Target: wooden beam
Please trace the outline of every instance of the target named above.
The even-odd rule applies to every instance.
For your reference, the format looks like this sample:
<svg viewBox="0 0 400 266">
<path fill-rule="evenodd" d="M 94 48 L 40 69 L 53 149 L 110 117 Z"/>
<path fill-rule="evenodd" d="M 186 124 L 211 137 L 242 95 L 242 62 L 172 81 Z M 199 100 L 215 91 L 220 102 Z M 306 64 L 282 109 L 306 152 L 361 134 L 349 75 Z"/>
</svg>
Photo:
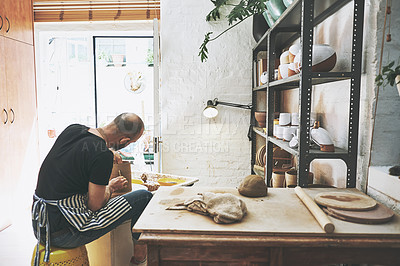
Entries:
<svg viewBox="0 0 400 266">
<path fill-rule="evenodd" d="M 117 11 L 119 10 L 109 11 L 100 10 L 84 11 L 62 11 L 40 12 L 34 12 L 34 22 L 57 22 L 62 21 L 66 22 L 77 21 L 103 21 L 126 20 L 151 20 L 155 18 L 160 18 L 160 9 L 156 10 L 150 10 L 149 18 L 146 10 L 125 10 Z"/>
</svg>

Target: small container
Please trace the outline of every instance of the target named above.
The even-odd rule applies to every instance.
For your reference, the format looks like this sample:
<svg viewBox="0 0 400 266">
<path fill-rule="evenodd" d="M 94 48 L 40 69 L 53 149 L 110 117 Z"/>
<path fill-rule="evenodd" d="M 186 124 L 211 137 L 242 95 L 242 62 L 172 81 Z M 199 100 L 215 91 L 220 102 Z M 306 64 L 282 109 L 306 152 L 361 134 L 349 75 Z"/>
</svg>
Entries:
<svg viewBox="0 0 400 266">
<path fill-rule="evenodd" d="M 291 114 L 289 113 L 280 113 L 279 120 L 279 125 L 283 126 L 290 125 L 291 121 Z"/>
</svg>

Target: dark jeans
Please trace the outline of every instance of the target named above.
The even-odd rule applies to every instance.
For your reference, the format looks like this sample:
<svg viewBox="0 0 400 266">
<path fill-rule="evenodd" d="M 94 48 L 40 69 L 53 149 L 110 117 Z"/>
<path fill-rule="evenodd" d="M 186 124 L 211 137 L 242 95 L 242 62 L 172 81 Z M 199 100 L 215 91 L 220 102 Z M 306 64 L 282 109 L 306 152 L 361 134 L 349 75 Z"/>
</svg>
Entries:
<svg viewBox="0 0 400 266">
<path fill-rule="evenodd" d="M 145 190 L 137 190 L 126 194 L 122 195 L 129 203 L 133 208 L 112 224 L 105 228 L 97 230 L 91 230 L 83 232 L 79 231 L 71 225 L 64 230 L 55 233 L 50 235 L 50 242 L 51 246 L 63 248 L 73 248 L 81 246 L 91 242 L 97 239 L 106 234 L 127 220 L 131 220 L 131 229 L 138 219 L 152 197 L 152 193 Z M 134 241 L 139 239 L 140 233 L 131 233 Z M 34 221 L 33 226 L 35 236 L 37 236 L 36 228 L 36 224 Z M 42 244 L 45 237 L 44 231 L 41 235 Z"/>
</svg>

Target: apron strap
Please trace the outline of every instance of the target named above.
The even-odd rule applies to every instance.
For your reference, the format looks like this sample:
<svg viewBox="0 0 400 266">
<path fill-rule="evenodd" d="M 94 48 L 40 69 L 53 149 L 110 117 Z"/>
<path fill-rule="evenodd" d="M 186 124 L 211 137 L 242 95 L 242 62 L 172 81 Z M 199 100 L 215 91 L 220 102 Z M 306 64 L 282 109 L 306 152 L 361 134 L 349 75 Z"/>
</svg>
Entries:
<svg viewBox="0 0 400 266">
<path fill-rule="evenodd" d="M 47 200 L 41 198 L 34 194 L 34 201 L 32 209 L 32 220 L 36 221 L 37 238 L 38 240 L 36 248 L 36 252 L 34 262 L 34 266 L 39 266 L 40 255 L 39 252 L 39 246 L 41 238 L 40 228 L 45 228 L 46 233 L 45 242 L 45 251 L 44 262 L 49 262 L 50 250 L 50 227 L 47 212 L 47 204 L 56 205 L 57 201 Z"/>
</svg>

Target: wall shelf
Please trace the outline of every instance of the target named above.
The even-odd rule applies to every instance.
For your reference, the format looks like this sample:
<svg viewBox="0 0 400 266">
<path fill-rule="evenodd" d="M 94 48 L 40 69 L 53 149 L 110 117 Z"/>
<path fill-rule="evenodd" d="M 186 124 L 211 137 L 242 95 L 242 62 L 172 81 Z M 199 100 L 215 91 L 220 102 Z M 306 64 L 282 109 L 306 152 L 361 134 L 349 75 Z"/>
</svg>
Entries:
<svg viewBox="0 0 400 266">
<path fill-rule="evenodd" d="M 277 146 L 297 157 L 298 185 L 307 187 L 308 182 L 307 178 L 311 161 L 315 159 L 340 159 L 344 161 L 347 167 L 346 176 L 346 187 L 356 187 L 357 158 L 361 71 L 362 50 L 364 5 L 365 0 L 295 0 L 284 12 L 272 27 L 268 29 L 261 39 L 253 48 L 253 78 L 251 123 L 253 127 L 252 134 L 252 155 L 251 164 L 254 165 L 256 149 L 256 138 L 262 137 L 266 144 L 266 171 L 265 175 L 268 185 L 272 176 L 273 164 L 273 147 Z M 346 79 L 350 88 L 348 129 L 348 139 L 347 148 L 343 149 L 335 147 L 335 152 L 323 152 L 318 149 L 311 148 L 310 131 L 310 118 L 312 102 L 312 93 L 314 85 L 324 84 L 341 81 Z M 314 40 L 314 27 L 336 12 L 349 2 L 353 2 L 353 19 L 351 49 L 351 58 L 349 58 L 350 72 L 312 72 L 311 67 L 306 62 L 312 62 L 312 47 Z M 299 97 L 299 114 L 300 118 L 299 135 L 299 147 L 295 149 L 290 148 L 288 142 L 272 137 L 274 113 L 279 111 L 280 99 L 280 91 L 298 89 Z M 300 40 L 302 57 L 301 61 L 302 69 L 299 74 L 280 80 L 274 80 L 275 60 L 279 58 L 280 53 L 299 38 Z M 265 85 L 257 86 L 257 54 L 262 51 L 267 51 L 267 75 L 269 79 Z M 254 111 L 263 109 L 267 111 L 266 134 L 262 128 L 255 127 Z M 266 105 L 257 107 L 257 103 Z M 259 97 L 266 97 L 260 100 Z"/>
<path fill-rule="evenodd" d="M 300 81 L 301 77 L 299 73 L 290 77 L 284 79 L 272 81 L 268 85 L 266 84 L 254 88 L 253 91 L 266 91 L 268 88 L 278 90 L 286 90 L 300 87 Z M 312 72 L 312 80 L 311 85 L 317 85 L 340 81 L 341 80 L 349 80 L 352 76 L 351 72 Z"/>
</svg>

